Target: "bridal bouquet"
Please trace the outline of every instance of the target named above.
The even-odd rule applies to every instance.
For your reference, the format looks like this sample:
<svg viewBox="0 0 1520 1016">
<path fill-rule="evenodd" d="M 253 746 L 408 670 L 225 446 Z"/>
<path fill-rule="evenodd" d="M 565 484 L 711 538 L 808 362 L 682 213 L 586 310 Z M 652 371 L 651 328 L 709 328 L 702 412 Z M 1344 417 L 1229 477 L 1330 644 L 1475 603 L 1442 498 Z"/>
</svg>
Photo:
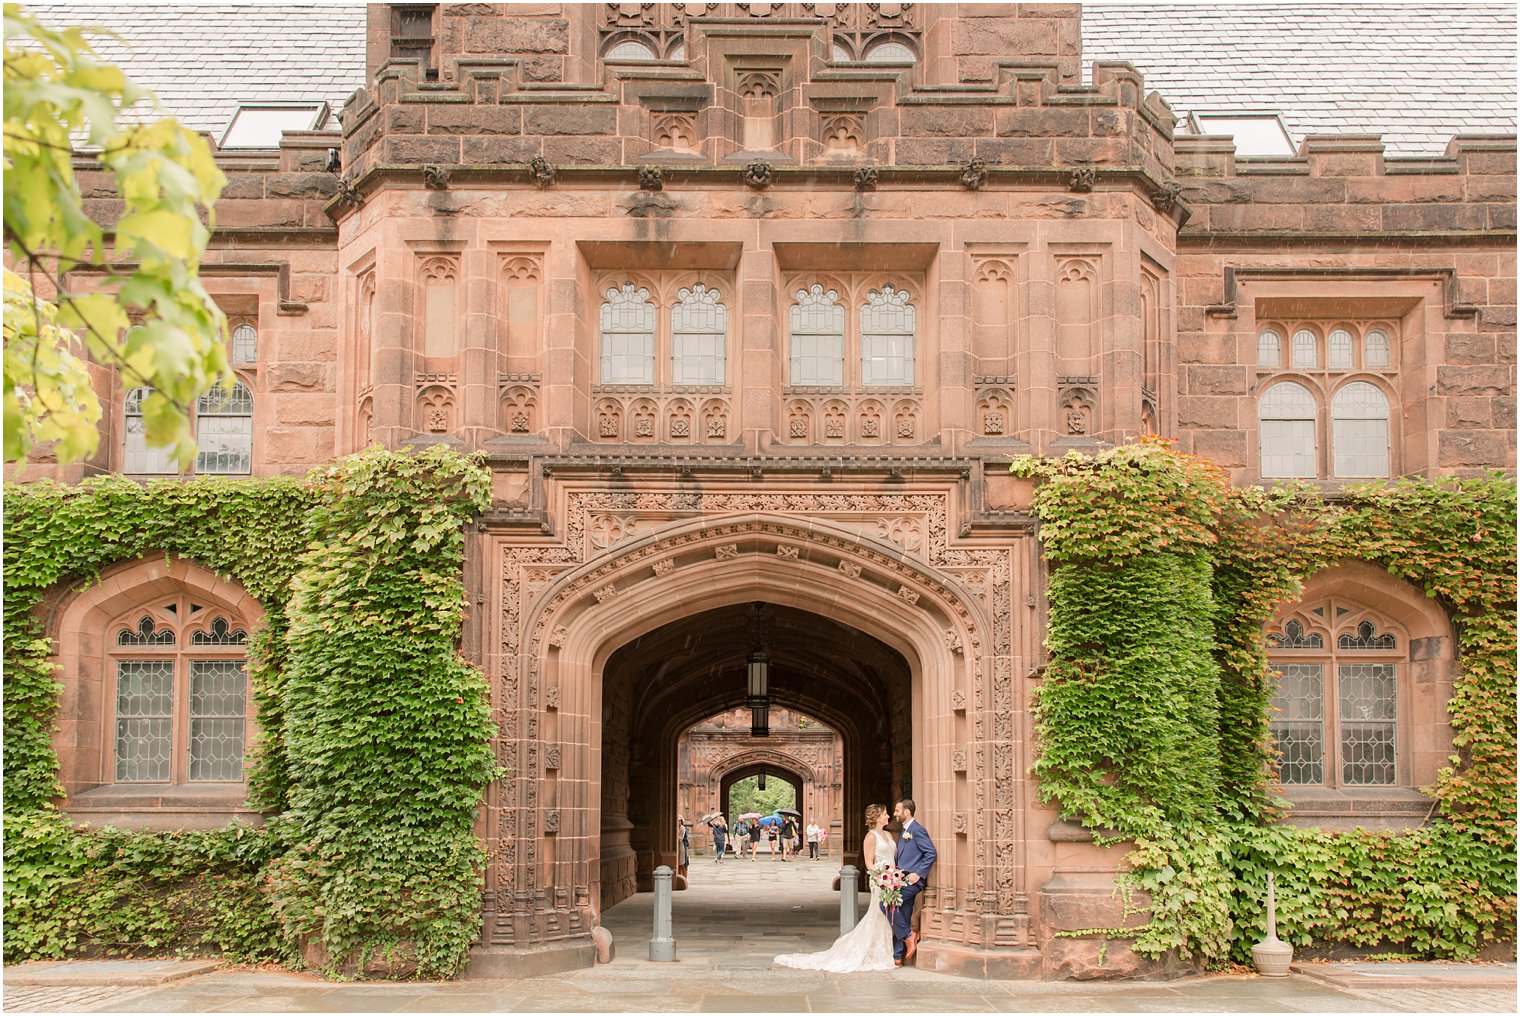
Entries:
<svg viewBox="0 0 1520 1016">
<path fill-rule="evenodd" d="M 902 894 L 906 881 L 906 874 L 903 870 L 889 864 L 885 864 L 868 870 L 868 875 L 871 885 L 879 891 L 882 904 L 890 915 L 902 902 Z"/>
</svg>

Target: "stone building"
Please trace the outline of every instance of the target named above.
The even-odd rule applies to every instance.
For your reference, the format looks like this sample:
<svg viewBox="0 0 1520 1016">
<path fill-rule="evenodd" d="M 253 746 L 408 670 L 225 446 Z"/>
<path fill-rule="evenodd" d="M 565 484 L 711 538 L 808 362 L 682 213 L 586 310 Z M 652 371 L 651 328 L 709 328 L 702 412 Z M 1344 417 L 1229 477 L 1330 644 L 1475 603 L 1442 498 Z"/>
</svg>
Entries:
<svg viewBox="0 0 1520 1016">
<path fill-rule="evenodd" d="M 468 532 L 473 614 L 465 649 L 489 675 L 507 780 L 490 787 L 482 827 L 490 855 L 479 962 L 589 963 L 591 925 L 673 855 L 680 738 L 705 718 L 749 705 L 750 605 L 768 604 L 766 703 L 814 716 L 838 734 L 840 842 L 859 843 L 864 804 L 912 793 L 942 852 L 923 910 L 922 964 L 982 976 L 1064 976 L 1097 963 L 1089 944 L 1061 938 L 1109 897 L 1116 860 L 1038 801 L 1027 701 L 1041 674 L 1045 579 L 1025 486 L 1006 475 L 1013 455 L 1088 450 L 1157 433 L 1226 467 L 1241 484 L 1303 476 L 1332 491 L 1349 479 L 1514 469 L 1515 171 L 1512 8 L 1470 8 L 1298 21 L 1261 7 L 1230 12 L 1057 4 L 470 4 L 205 13 L 222 27 L 186 32 L 193 10 L 89 11 L 133 40 L 146 81 L 219 139 L 229 182 L 203 279 L 230 316 L 241 397 L 200 407 L 197 473 L 290 474 L 365 446 L 444 443 L 486 455 L 496 507 Z M 1410 825 L 1429 809 L 1422 794 L 1452 740 L 1443 709 L 1455 668 L 1451 622 L 1418 591 L 1354 561 L 1319 577 L 1271 634 L 1285 672 L 1279 733 L 1298 822 Z M 241 808 L 235 751 L 257 731 L 229 691 L 222 748 L 153 741 L 117 713 L 121 675 L 159 674 L 174 731 L 190 722 L 167 691 L 183 669 L 236 662 L 262 607 L 192 562 L 142 562 L 56 600 L 65 692 L 59 745 L 71 810 L 141 824 L 219 823 Z M 162 474 L 168 459 L 142 444 L 133 397 L 110 407 L 99 457 L 83 467 L 32 466 L 25 475 Z M 1233 81 L 1197 62 L 1216 32 L 1249 38 L 1261 57 Z M 204 39 L 222 73 L 172 72 L 186 38 Z M 212 608 L 223 635 L 190 638 L 189 598 Z M 154 641 L 185 626 L 176 656 Z"/>
</svg>

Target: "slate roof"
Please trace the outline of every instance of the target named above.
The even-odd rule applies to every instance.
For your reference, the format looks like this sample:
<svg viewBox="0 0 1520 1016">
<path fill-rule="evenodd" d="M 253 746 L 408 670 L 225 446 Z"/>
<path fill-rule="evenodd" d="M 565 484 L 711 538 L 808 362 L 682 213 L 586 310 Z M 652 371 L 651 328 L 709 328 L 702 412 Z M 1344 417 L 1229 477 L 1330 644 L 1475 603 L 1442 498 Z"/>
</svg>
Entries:
<svg viewBox="0 0 1520 1016">
<path fill-rule="evenodd" d="M 1516 15 L 1514 6 L 1362 4 L 1086 4 L 1083 60 L 1126 60 L 1137 66 L 1180 116 L 1194 110 L 1278 110 L 1297 142 L 1307 133 L 1383 133 L 1390 154 L 1439 154 L 1454 133 L 1513 133 L 1516 125 Z M 219 134 L 240 101 L 325 99 L 335 111 L 364 80 L 364 6 L 52 4 L 32 7 L 50 21 L 97 24 L 120 34 L 132 47 L 102 39 L 99 50 L 157 93 L 165 109 L 190 127 Z"/>
<path fill-rule="evenodd" d="M 361 5 L 306 6 L 173 4 L 153 6 L 125 3 L 115 6 L 88 4 L 26 5 L 47 24 L 96 26 L 117 33 L 121 38 L 96 37 L 91 40 L 100 56 L 123 67 L 133 80 L 154 92 L 165 110 L 187 127 L 219 136 L 242 101 L 326 101 L 335 114 L 365 79 L 365 8 Z"/>
<path fill-rule="evenodd" d="M 1127 60 L 1144 73 L 1147 89 L 1159 90 L 1180 118 L 1194 110 L 1274 110 L 1281 112 L 1296 145 L 1305 134 L 1382 133 L 1388 155 L 1440 154 L 1455 133 L 1514 133 L 1516 124 L 1516 8 L 1512 5 L 1350 5 L 1320 3 L 1256 5 L 1090 4 L 1083 7 L 1083 61 Z"/>
</svg>

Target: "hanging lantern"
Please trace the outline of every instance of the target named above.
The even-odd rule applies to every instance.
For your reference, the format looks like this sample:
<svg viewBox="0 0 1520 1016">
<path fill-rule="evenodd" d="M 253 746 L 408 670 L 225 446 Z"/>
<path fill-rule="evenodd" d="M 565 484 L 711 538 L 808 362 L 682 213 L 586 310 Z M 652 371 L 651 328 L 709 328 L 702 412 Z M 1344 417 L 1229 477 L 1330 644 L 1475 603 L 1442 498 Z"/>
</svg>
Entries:
<svg viewBox="0 0 1520 1016">
<path fill-rule="evenodd" d="M 751 731 L 751 737 L 768 737 L 769 733 L 768 724 L 768 705 L 760 705 L 751 707 L 752 718 Z"/>
<path fill-rule="evenodd" d="M 752 708 L 768 708 L 768 682 L 769 656 L 758 646 L 749 653 L 747 660 L 747 704 Z"/>
<path fill-rule="evenodd" d="M 766 790 L 766 773 L 762 768 L 758 774 L 757 783 L 757 790 Z"/>
</svg>

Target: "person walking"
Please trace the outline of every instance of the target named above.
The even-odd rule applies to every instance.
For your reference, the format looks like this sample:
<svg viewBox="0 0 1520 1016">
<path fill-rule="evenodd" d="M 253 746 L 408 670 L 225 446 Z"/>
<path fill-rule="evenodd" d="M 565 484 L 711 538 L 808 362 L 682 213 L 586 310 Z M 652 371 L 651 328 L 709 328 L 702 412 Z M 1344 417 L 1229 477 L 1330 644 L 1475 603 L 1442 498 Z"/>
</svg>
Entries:
<svg viewBox="0 0 1520 1016">
<path fill-rule="evenodd" d="M 734 854 L 742 860 L 750 841 L 751 829 L 748 819 L 740 818 L 733 827 L 732 831 L 735 842 Z"/>
<path fill-rule="evenodd" d="M 819 842 L 821 830 L 816 821 L 810 821 L 806 828 L 806 838 L 808 850 L 808 855 L 810 860 L 817 860 L 818 856 Z"/>
<path fill-rule="evenodd" d="M 780 828 L 779 824 L 773 822 L 766 827 L 767 831 L 768 845 L 771 857 L 773 861 L 780 859 L 779 839 L 780 835 Z"/>
<path fill-rule="evenodd" d="M 707 823 L 712 832 L 714 843 L 715 854 L 714 863 L 721 863 L 726 849 L 728 829 L 725 817 L 719 814 Z"/>
<path fill-rule="evenodd" d="M 684 877 L 688 874 L 690 859 L 690 845 L 688 825 L 684 817 L 678 816 L 678 873 Z"/>
<path fill-rule="evenodd" d="M 783 861 L 790 861 L 794 853 L 797 836 L 796 820 L 789 815 L 785 819 L 781 832 L 783 856 Z"/>
</svg>

